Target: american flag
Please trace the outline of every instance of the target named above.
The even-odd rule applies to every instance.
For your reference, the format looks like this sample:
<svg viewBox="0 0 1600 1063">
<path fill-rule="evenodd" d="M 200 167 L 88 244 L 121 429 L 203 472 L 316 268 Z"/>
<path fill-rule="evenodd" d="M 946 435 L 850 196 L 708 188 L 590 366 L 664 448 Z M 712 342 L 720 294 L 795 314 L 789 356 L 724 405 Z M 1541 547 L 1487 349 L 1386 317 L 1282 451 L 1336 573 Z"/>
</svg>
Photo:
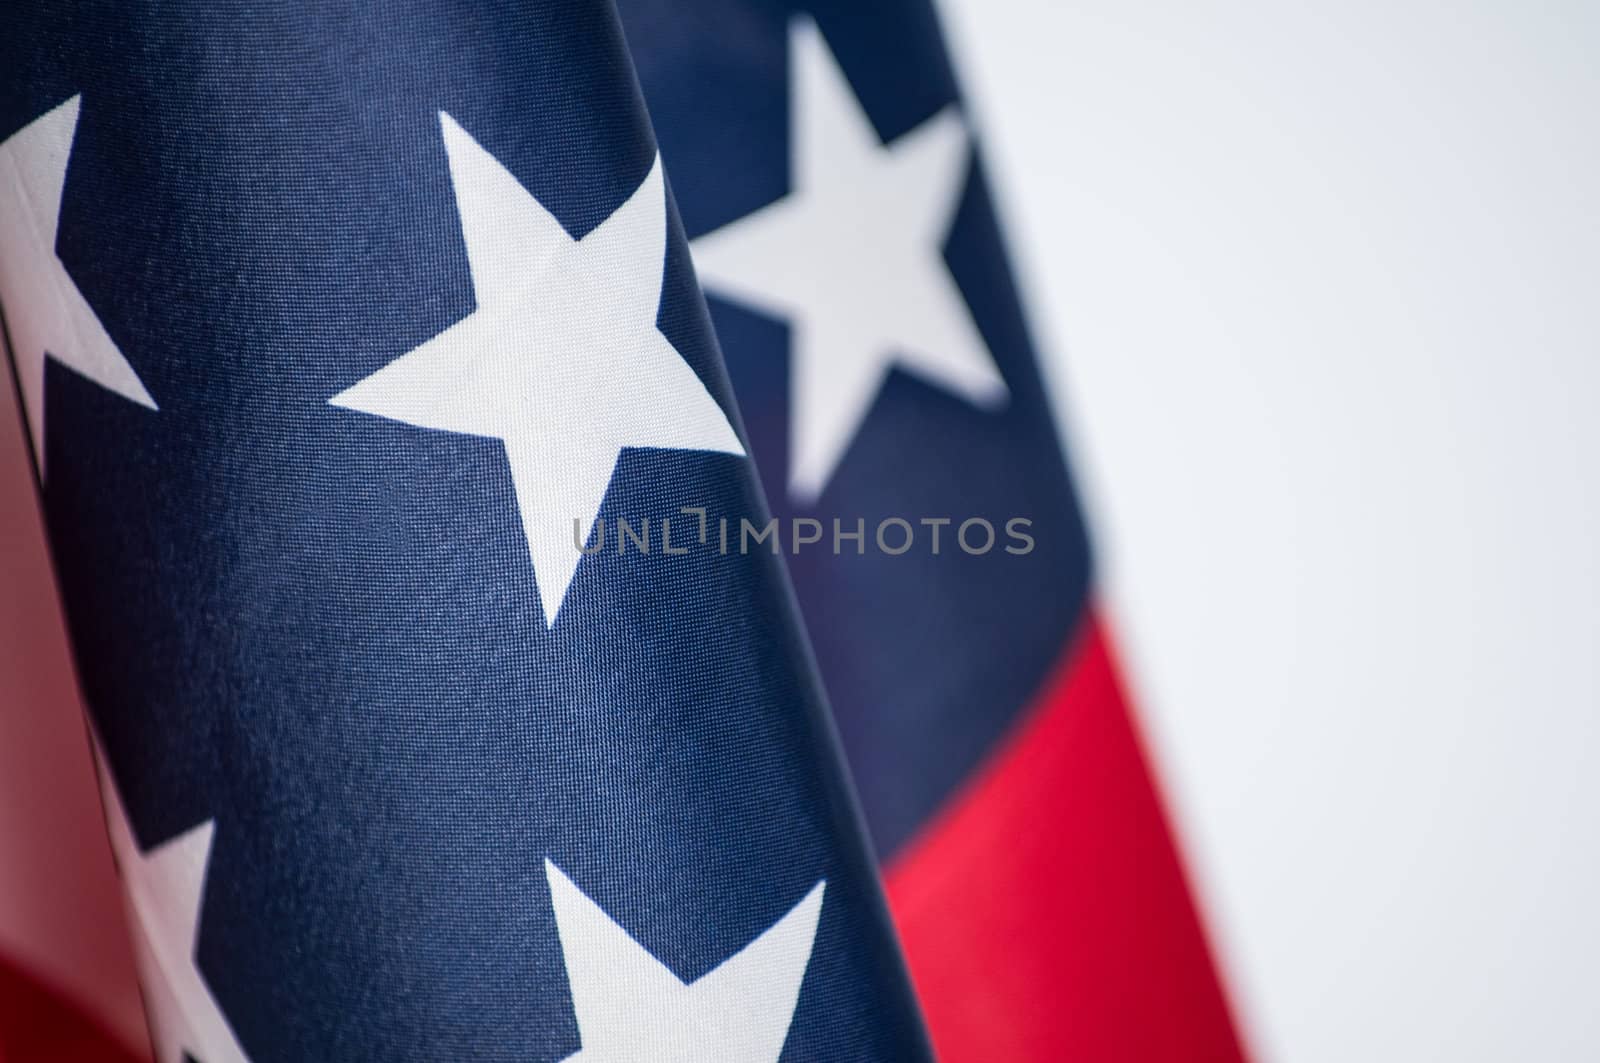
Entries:
<svg viewBox="0 0 1600 1063">
<path fill-rule="evenodd" d="M 935 1043 L 946 1060 L 1239 1060 L 1239 1045 L 1096 609 L 1091 552 L 1004 249 L 975 132 L 929 1 L 619 0 L 633 50 L 763 480 L 781 518 L 867 526 L 868 550 L 799 548 L 790 566 Z M 896 517 L 915 526 L 915 548 L 892 555 L 870 539 Z M 1006 533 L 1019 516 L 1032 545 Z M 891 550 L 903 542 L 897 525 L 885 533 Z"/>
<path fill-rule="evenodd" d="M 8 12 L 0 49 L 0 310 L 88 723 L 86 730 L 158 1063 L 294 1060 L 922 1060 L 1238 1060 L 1241 1055 L 1093 604 L 1091 556 L 961 101 L 927 0 L 794 5 L 767 0 L 497 2 L 57 4 L 27 1 Z"/>
</svg>

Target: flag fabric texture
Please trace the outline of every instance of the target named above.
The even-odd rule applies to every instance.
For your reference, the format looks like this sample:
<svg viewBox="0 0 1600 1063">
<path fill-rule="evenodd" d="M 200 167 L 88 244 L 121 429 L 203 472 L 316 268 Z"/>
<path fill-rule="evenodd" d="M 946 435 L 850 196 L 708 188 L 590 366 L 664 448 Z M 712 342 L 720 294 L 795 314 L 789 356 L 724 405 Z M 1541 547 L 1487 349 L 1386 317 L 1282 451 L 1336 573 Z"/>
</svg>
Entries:
<svg viewBox="0 0 1600 1063">
<path fill-rule="evenodd" d="M 192 2 L 10 5 L 0 40 L 0 304 L 89 721 L 108 833 L 124 889 L 156 1059 L 161 1063 L 293 1060 L 918 1060 L 930 1055 L 781 561 L 765 552 L 722 553 L 696 537 L 684 506 L 764 525 L 767 515 L 618 20 L 610 0 L 463 4 L 413 0 L 374 6 Z"/>
<path fill-rule="evenodd" d="M 774 510 L 792 532 L 789 563 L 936 1046 L 946 1060 L 1238 1061 L 1242 1053 L 1095 602 L 1090 549 L 1008 265 L 974 134 L 929 0 L 618 0 L 751 441 Z"/>
</svg>

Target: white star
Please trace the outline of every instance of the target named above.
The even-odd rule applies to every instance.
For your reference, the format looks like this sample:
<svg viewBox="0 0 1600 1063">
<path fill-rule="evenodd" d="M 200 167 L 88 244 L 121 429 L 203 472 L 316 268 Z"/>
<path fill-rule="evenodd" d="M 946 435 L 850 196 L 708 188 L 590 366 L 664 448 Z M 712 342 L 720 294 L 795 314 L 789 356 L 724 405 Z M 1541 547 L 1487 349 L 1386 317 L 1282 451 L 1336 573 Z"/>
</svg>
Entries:
<svg viewBox="0 0 1600 1063">
<path fill-rule="evenodd" d="M 111 843 L 121 877 L 126 905 L 135 938 L 136 957 L 157 1063 L 184 1063 L 186 1053 L 201 1063 L 247 1063 L 246 1056 L 198 968 L 195 955 L 200 913 L 215 822 L 211 819 L 145 852 L 139 847 L 103 750 L 96 744 L 95 755 Z"/>
<path fill-rule="evenodd" d="M 563 1063 L 776 1063 L 782 1051 L 810 957 L 822 905 L 825 882 L 820 882 L 786 915 L 733 956 L 689 985 L 682 981 L 638 943 L 547 859 L 545 865 L 583 1048 Z"/>
<path fill-rule="evenodd" d="M 552 626 L 582 556 L 575 543 L 574 520 L 587 537 L 623 447 L 661 447 L 745 454 L 727 417 L 686 362 L 656 328 L 666 249 L 666 193 L 659 156 L 639 188 L 602 224 L 575 242 L 552 215 L 448 115 L 440 116 L 477 305 L 472 314 L 330 400 L 334 404 L 424 427 L 501 439 L 504 443 L 546 620 Z"/>
<path fill-rule="evenodd" d="M 151 410 L 157 406 L 56 255 L 55 246 L 67 168 L 78 120 L 80 97 L 74 96 L 0 143 L 0 272 L 0 305 L 4 312 L 38 468 L 44 471 L 44 384 L 46 355 L 101 386 Z"/>
<path fill-rule="evenodd" d="M 793 341 L 791 360 L 790 493 L 808 503 L 822 493 L 892 367 L 897 365 L 988 410 L 1005 402 L 1008 391 L 941 252 L 965 185 L 970 155 L 968 133 L 954 105 L 887 145 L 882 144 L 814 23 L 798 18 L 791 27 L 792 111 L 791 194 L 693 242 L 695 266 L 708 289 L 765 313 L 789 319 Z"/>
</svg>

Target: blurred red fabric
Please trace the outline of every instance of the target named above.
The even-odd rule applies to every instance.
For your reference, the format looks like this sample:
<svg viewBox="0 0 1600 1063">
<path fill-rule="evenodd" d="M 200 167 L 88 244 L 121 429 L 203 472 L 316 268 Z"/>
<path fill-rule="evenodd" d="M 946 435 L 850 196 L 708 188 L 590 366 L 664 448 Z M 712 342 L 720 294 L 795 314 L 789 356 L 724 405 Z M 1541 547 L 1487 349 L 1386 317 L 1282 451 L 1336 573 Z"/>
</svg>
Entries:
<svg viewBox="0 0 1600 1063">
<path fill-rule="evenodd" d="M 0 398 L 0 588 L 0 761 L 0 1059 L 5 1063 L 109 1061 L 128 1063 L 148 1054 L 131 948 L 96 786 L 85 726 L 45 543 L 31 465 L 15 399 L 10 393 Z"/>
<path fill-rule="evenodd" d="M 1085 629 L 1021 727 L 922 836 L 887 869 L 887 891 L 936 1047 L 946 1061 L 1078 1059 L 1148 1063 L 1242 1063 L 1245 1057 L 1149 763 L 1100 621 L 1092 608 Z"/>
<path fill-rule="evenodd" d="M 61 996 L 44 987 L 25 973 L 0 961 L 0 1063 L 141 1063 L 144 1057 L 133 1052 L 86 1013 Z"/>
</svg>

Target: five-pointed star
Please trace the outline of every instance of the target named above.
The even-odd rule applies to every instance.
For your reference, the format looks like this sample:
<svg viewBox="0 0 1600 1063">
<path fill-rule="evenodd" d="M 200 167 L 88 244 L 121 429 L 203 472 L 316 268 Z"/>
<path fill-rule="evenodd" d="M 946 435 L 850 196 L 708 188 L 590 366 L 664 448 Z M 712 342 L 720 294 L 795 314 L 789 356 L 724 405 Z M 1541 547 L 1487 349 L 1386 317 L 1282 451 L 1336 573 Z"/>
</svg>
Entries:
<svg viewBox="0 0 1600 1063">
<path fill-rule="evenodd" d="M 582 556 L 575 539 L 587 539 L 623 447 L 692 449 L 745 454 L 725 413 L 657 327 L 667 239 L 665 188 L 659 156 L 641 186 L 605 221 L 578 241 L 494 158 L 445 113 L 440 117 L 478 308 L 456 324 L 333 398 L 331 403 L 423 427 L 502 439 L 547 624 L 552 626 Z"/>
<path fill-rule="evenodd" d="M 185 1063 L 185 1054 L 202 1063 L 247 1063 L 247 1058 L 198 968 L 195 955 L 202 899 L 215 823 L 211 819 L 145 852 L 139 847 L 103 750 L 96 742 L 95 754 L 107 824 L 134 935 L 140 977 L 157 1063 Z"/>
<path fill-rule="evenodd" d="M 583 1048 L 563 1063 L 634 1063 L 643 1059 L 665 1063 L 776 1063 L 784 1045 L 813 946 L 826 884 L 821 881 L 787 914 L 733 956 L 692 983 L 685 984 L 616 923 L 547 859 L 545 865 Z"/>
<path fill-rule="evenodd" d="M 941 252 L 965 184 L 971 148 L 963 120 L 953 105 L 887 145 L 883 145 L 814 23 L 800 18 L 791 27 L 792 190 L 789 195 L 693 242 L 695 266 L 708 289 L 762 312 L 789 319 L 791 331 L 790 493 L 801 502 L 813 502 L 823 491 L 892 367 L 897 365 L 986 409 L 1004 403 L 1008 391 Z"/>
<path fill-rule="evenodd" d="M 74 96 L 0 143 L 0 291 L 0 296 L 40 475 L 44 471 L 44 384 L 46 355 L 105 388 L 152 410 L 157 406 L 56 255 L 55 248 L 67 168 L 78 120 L 80 97 Z"/>
</svg>

